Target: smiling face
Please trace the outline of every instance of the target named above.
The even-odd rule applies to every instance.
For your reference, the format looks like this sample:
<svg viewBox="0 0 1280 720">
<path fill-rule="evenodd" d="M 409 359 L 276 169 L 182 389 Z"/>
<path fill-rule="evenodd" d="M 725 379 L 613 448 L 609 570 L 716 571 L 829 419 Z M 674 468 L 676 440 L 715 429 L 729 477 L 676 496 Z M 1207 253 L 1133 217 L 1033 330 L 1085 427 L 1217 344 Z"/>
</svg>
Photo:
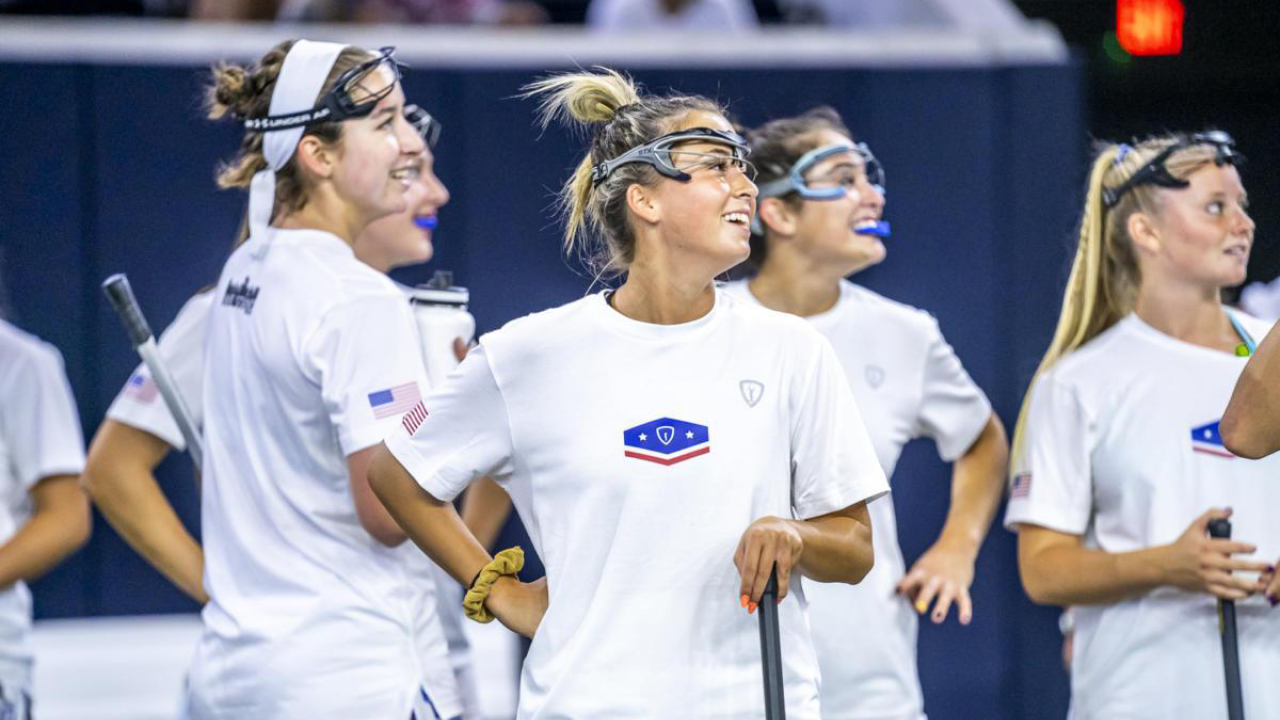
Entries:
<svg viewBox="0 0 1280 720">
<path fill-rule="evenodd" d="M 429 148 L 423 152 L 419 169 L 411 174 L 412 182 L 405 195 L 407 209 L 379 219 L 369 224 L 356 240 L 354 250 L 360 260 L 385 273 L 393 268 L 427 262 L 433 255 L 432 239 L 438 210 L 449 202 L 450 196 L 448 190 L 434 171 L 433 164 L 434 158 Z"/>
<path fill-rule="evenodd" d="M 372 95 L 384 89 L 387 83 L 394 84 L 393 90 L 380 100 L 368 116 L 343 122 L 342 140 L 330 180 L 337 194 L 348 202 L 359 216 L 369 221 L 407 209 L 406 196 L 420 173 L 425 143 L 404 116 L 404 97 L 403 92 L 391 71 L 383 67 L 369 75 L 362 83 Z M 359 100 L 359 93 L 353 93 L 354 99 Z"/>
<path fill-rule="evenodd" d="M 844 197 L 832 200 L 801 200 L 795 219 L 794 246 L 821 266 L 830 268 L 842 277 L 882 262 L 887 254 L 881 238 L 856 233 L 857 229 L 873 225 L 883 216 L 885 198 L 867 179 L 865 163 L 851 139 L 834 130 L 820 129 L 813 134 L 812 148 L 841 144 L 849 147 L 849 152 L 836 154 L 822 160 L 805 173 L 805 184 L 815 189 L 841 186 L 846 189 Z"/>
<path fill-rule="evenodd" d="M 717 143 L 698 140 L 681 144 L 671 151 L 672 163 L 690 175 L 690 180 L 681 181 L 663 177 L 645 191 L 651 195 L 656 212 L 643 214 L 641 222 L 652 225 L 666 251 L 685 257 L 709 268 L 713 277 L 740 263 L 749 253 L 750 220 L 754 213 L 757 188 L 734 158 L 732 148 Z M 732 132 L 734 127 L 719 113 L 698 110 L 687 113 L 672 131 L 703 127 Z M 637 247 L 638 255 L 645 251 Z"/>
<path fill-rule="evenodd" d="M 1253 242 L 1255 226 L 1247 211 L 1247 196 L 1235 166 L 1208 164 L 1188 175 L 1189 187 L 1178 189 L 1160 189 L 1158 196 L 1160 210 L 1152 220 L 1150 233 L 1133 233 L 1144 278 L 1160 277 L 1185 284 L 1200 285 L 1215 289 L 1239 285 L 1245 281 L 1247 265 Z"/>
</svg>

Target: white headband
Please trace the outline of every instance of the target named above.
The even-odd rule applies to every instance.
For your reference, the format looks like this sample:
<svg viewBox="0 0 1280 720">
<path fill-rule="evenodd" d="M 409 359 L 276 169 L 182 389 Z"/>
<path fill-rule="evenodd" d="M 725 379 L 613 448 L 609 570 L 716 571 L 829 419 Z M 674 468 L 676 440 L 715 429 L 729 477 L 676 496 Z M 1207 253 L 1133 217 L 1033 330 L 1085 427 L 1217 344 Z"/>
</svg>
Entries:
<svg viewBox="0 0 1280 720">
<path fill-rule="evenodd" d="M 274 86 L 268 116 L 275 116 L 313 109 L 324 83 L 345 44 L 298 40 L 291 47 L 284 60 Z M 284 167 L 293 154 L 304 133 L 304 127 L 264 131 L 263 151 L 268 168 L 255 174 L 251 182 L 248 212 L 251 242 L 256 244 L 259 252 L 264 252 L 272 231 L 270 223 L 275 200 L 276 171 Z"/>
</svg>

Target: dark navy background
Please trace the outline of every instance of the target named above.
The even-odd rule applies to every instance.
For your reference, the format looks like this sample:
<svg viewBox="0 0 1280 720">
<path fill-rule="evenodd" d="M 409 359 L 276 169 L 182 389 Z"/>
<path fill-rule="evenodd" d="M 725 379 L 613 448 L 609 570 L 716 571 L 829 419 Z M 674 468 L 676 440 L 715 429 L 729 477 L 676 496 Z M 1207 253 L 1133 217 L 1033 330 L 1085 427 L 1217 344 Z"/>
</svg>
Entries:
<svg viewBox="0 0 1280 720">
<path fill-rule="evenodd" d="M 1080 67 L 1073 66 L 1004 68 L 632 71 L 649 86 L 706 94 L 727 102 L 738 119 L 750 125 L 826 102 L 837 107 L 860 138 L 868 141 L 888 169 L 888 217 L 894 225 L 887 262 L 855 278 L 878 292 L 933 312 L 969 370 L 1011 428 L 1025 384 L 1050 337 L 1066 272 L 1088 152 Z M 214 165 L 234 154 L 240 133 L 232 123 L 207 123 L 199 107 L 205 72 L 201 68 L 0 63 L 0 84 L 9 100 L 0 116 L 0 244 L 14 321 L 62 349 L 88 437 L 137 361 L 97 286 L 110 273 L 126 271 L 154 328 L 164 328 L 191 293 L 215 279 L 238 225 L 246 198 L 214 188 Z M 449 268 L 472 292 L 472 311 L 482 332 L 522 314 L 576 299 L 587 289 L 589 278 L 562 257 L 552 194 L 580 158 L 582 144 L 558 128 L 544 134 L 534 125 L 532 103 L 511 99 L 535 74 L 522 70 L 415 69 L 405 78 L 407 95 L 445 123 L 436 166 L 454 196 L 441 215 L 433 263 L 396 274 L 403 282 L 424 282 L 435 268 Z M 921 624 L 920 663 L 929 715 L 935 720 L 1062 718 L 1067 685 L 1058 658 L 1056 610 L 1032 607 L 1019 588 L 1012 535 L 996 527 L 979 558 L 972 626 Z M 194 611 L 194 607 L 124 544 L 99 517 L 90 546 L 35 585 L 37 614 L 46 617 Z M 934 540 L 946 513 L 950 476 L 931 445 L 916 442 L 903 454 L 894 483 L 905 552 L 910 562 Z M 162 482 L 184 520 L 198 524 L 198 501 L 186 458 L 172 458 L 160 469 Z"/>
</svg>

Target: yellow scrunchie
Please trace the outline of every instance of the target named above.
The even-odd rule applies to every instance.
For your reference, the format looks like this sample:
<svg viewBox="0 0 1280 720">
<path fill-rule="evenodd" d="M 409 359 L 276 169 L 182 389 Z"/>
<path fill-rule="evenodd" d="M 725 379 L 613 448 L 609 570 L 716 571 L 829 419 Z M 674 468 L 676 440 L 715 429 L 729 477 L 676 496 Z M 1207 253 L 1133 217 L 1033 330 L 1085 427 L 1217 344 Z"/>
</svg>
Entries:
<svg viewBox="0 0 1280 720">
<path fill-rule="evenodd" d="M 508 575 L 515 576 L 524 566 L 524 554 L 521 548 L 514 547 L 499 552 L 481 571 L 463 599 L 463 605 L 466 617 L 480 623 L 489 623 L 495 618 L 484 605 L 493 585 L 499 577 Z"/>
</svg>

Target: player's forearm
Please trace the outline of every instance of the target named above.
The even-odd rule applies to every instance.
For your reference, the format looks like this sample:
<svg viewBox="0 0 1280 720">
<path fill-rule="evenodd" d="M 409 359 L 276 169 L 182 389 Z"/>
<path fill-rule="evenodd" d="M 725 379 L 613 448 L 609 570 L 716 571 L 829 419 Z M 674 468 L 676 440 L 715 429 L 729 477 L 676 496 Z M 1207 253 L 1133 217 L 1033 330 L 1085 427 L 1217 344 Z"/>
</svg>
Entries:
<svg viewBox="0 0 1280 720">
<path fill-rule="evenodd" d="M 509 495 L 492 479 L 485 477 L 475 482 L 467 490 L 461 503 L 461 518 L 471 532 L 486 549 L 492 549 L 510 513 L 512 505 Z"/>
<path fill-rule="evenodd" d="M 1240 376 L 1220 425 L 1221 433 L 1225 446 L 1235 454 L 1250 458 L 1260 458 L 1280 450 L 1280 333 L 1273 331 L 1264 339 Z"/>
<path fill-rule="evenodd" d="M 838 582 L 853 584 L 860 582 L 873 567 L 874 557 L 870 518 L 864 502 L 841 511 L 804 521 L 794 521 L 803 541 L 803 547 L 798 566 L 805 576 L 820 582 Z"/>
<path fill-rule="evenodd" d="M 410 539 L 438 565 L 465 587 L 469 587 L 474 577 L 492 558 L 467 528 L 451 503 L 439 500 L 425 491 L 383 445 L 378 447 L 368 467 L 368 482 L 374 493 Z"/>
<path fill-rule="evenodd" d="M 78 486 L 76 476 L 66 475 L 47 478 L 41 481 L 40 494 L 32 517 L 7 542 L 0 546 L 0 587 L 8 588 L 18 581 L 30 581 L 42 575 L 83 545 L 90 535 L 91 523 L 88 500 Z"/>
<path fill-rule="evenodd" d="M 979 549 L 988 532 L 1004 491 L 1004 480 L 1007 470 L 1009 448 L 1004 426 L 993 413 L 985 428 L 966 453 L 955 462 L 953 470 L 951 501 L 946 521 L 937 541 L 976 558 Z"/>
<path fill-rule="evenodd" d="M 208 601 L 202 584 L 203 554 L 200 545 L 187 530 L 160 488 L 152 472 L 170 449 L 165 442 L 142 431 L 107 420 L 94 438 L 81 484 L 116 532 L 138 553 L 185 593 L 201 604 Z"/>
<path fill-rule="evenodd" d="M 203 553 L 200 545 L 184 526 L 153 480 L 148 483 L 138 483 L 128 492 L 95 498 L 100 511 L 116 531 L 128 544 L 171 582 L 193 599 L 202 604 L 208 600 L 203 587 Z"/>
<path fill-rule="evenodd" d="M 1019 565 L 1024 588 L 1031 599 L 1037 603 L 1062 606 L 1112 603 L 1122 601 L 1148 592 L 1164 584 L 1165 572 L 1165 547 L 1158 547 L 1122 553 L 1112 553 L 1080 546 L 1058 545 L 1032 550 L 1020 534 L 1019 543 Z"/>
<path fill-rule="evenodd" d="M 347 457 L 350 489 L 358 522 L 379 543 L 388 547 L 397 547 L 408 538 L 400 526 L 375 495 L 370 486 L 367 475 L 370 461 L 380 446 L 375 446 L 355 452 Z"/>
</svg>

